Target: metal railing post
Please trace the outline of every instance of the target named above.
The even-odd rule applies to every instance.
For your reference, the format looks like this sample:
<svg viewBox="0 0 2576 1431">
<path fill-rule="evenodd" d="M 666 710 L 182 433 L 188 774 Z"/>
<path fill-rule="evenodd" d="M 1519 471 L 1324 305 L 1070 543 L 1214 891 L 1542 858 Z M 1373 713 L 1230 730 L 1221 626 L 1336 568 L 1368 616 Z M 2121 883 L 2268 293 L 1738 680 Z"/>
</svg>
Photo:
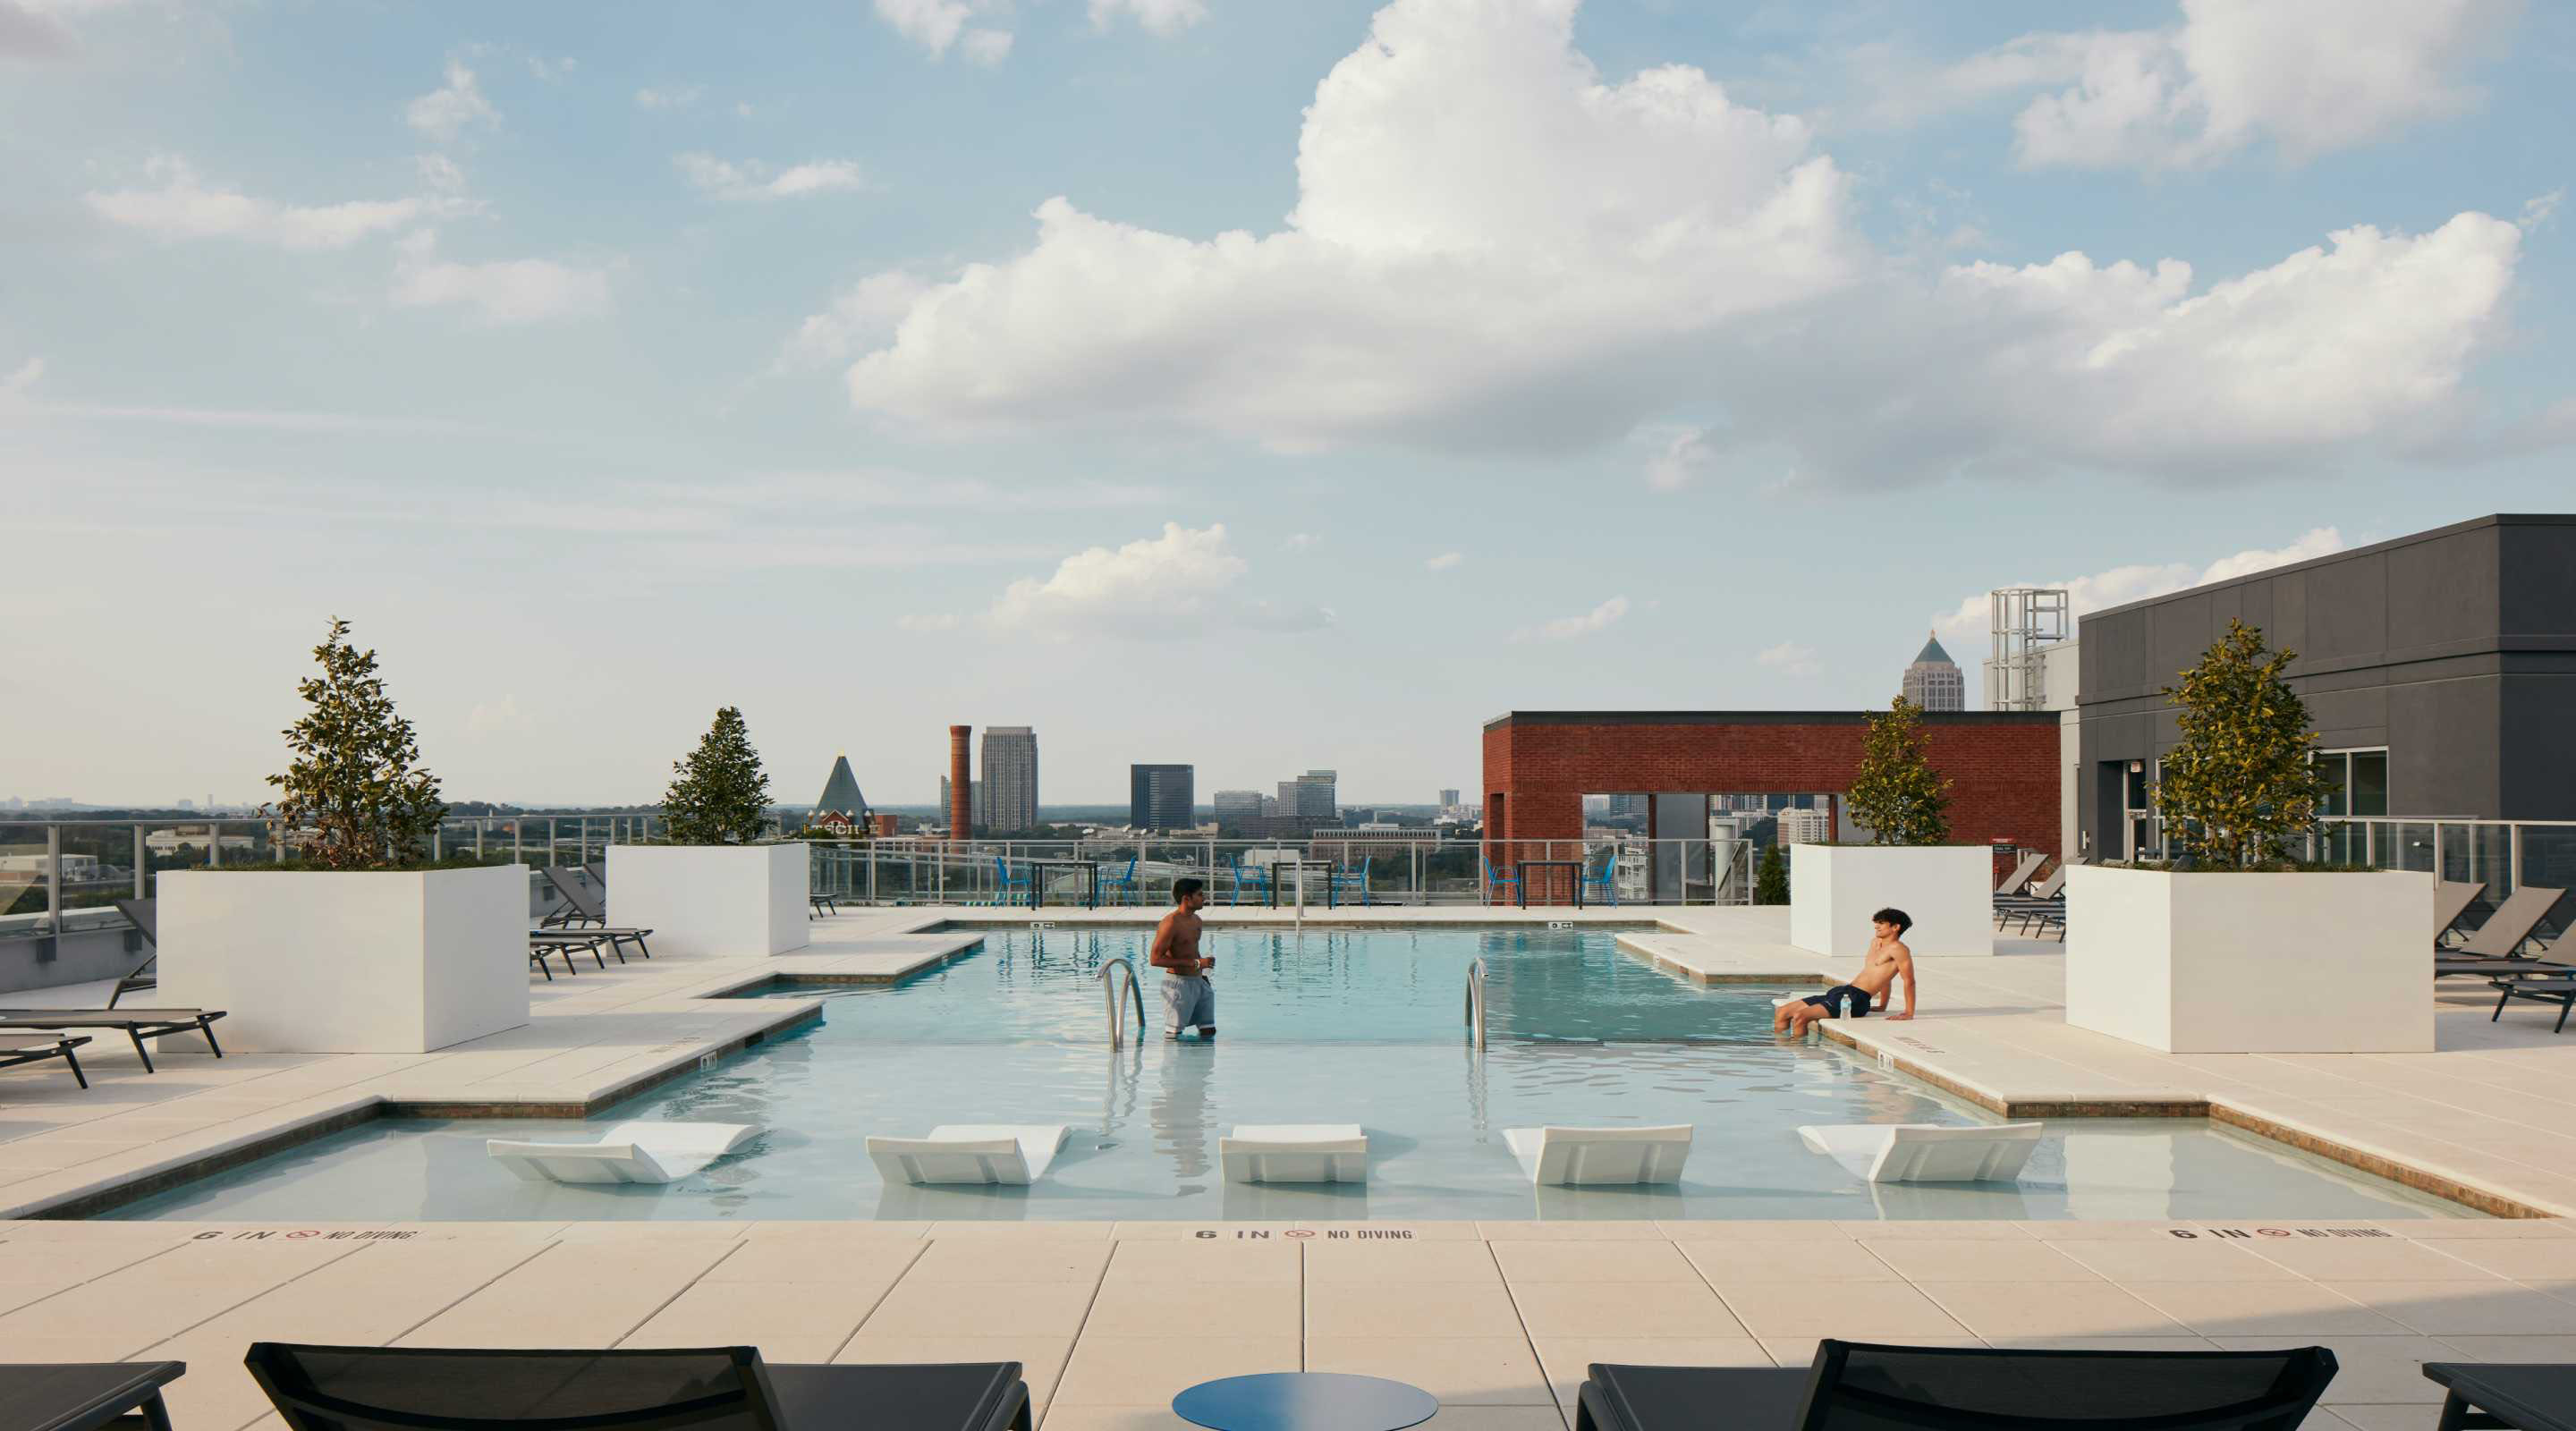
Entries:
<svg viewBox="0 0 2576 1431">
<path fill-rule="evenodd" d="M 558 817 L 548 817 L 548 835 L 545 865 L 550 868 L 556 865 L 559 836 Z"/>
<path fill-rule="evenodd" d="M 524 817 L 512 819 L 512 863 L 525 867 L 523 845 Z"/>
<path fill-rule="evenodd" d="M 488 817 L 477 817 L 475 824 L 475 844 L 474 853 L 478 864 L 484 862 L 485 852 L 486 828 L 488 824 Z"/>
<path fill-rule="evenodd" d="M 48 825 L 45 876 L 47 890 L 49 930 L 59 935 L 63 928 L 63 899 L 61 887 L 61 831 L 58 825 Z"/>
<path fill-rule="evenodd" d="M 145 829 L 138 823 L 132 830 L 133 862 L 133 899 L 140 900 L 148 897 L 147 883 L 148 875 L 148 850 L 145 840 Z"/>
<path fill-rule="evenodd" d="M 221 834 L 220 827 L 210 819 L 208 823 L 208 869 L 220 867 Z"/>
</svg>

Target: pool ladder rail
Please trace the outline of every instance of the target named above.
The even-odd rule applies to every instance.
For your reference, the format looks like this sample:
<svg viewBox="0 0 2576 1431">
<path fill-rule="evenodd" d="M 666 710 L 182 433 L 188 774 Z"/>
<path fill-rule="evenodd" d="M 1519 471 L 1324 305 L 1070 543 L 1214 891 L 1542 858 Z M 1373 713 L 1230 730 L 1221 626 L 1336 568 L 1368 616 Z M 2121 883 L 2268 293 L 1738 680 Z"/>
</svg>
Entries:
<svg viewBox="0 0 2576 1431">
<path fill-rule="evenodd" d="M 1123 974 L 1125 990 L 1134 1009 L 1137 1035 L 1141 1041 L 1146 1023 L 1139 984 L 1131 961 L 1123 956 L 1104 961 L 1096 976 L 1104 986 L 1110 1045 L 1114 1050 L 1124 1045 L 1124 1008 L 1119 997 L 1119 985 L 1112 975 Z"/>
<path fill-rule="evenodd" d="M 1486 1006 L 1485 994 L 1486 962 L 1480 957 L 1471 962 L 1467 975 L 1465 1002 L 1465 1021 L 1470 1031 L 1473 1048 L 1481 1053 L 1487 1045 Z"/>
</svg>

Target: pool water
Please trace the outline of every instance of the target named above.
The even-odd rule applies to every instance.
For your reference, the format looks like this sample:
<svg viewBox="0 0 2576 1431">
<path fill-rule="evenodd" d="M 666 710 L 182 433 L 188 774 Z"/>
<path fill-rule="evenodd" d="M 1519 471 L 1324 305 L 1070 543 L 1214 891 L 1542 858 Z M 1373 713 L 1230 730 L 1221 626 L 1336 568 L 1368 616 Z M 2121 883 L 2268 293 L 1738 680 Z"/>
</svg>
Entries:
<svg viewBox="0 0 2576 1431">
<path fill-rule="evenodd" d="M 2470 1215 L 2467 1210 L 2196 1119 L 2053 1121 L 2018 1185 L 1873 1186 L 1803 1147 L 1800 1124 L 2000 1121 L 1821 1041 L 1784 1042 L 1769 1032 L 1773 998 L 1809 988 L 1693 984 L 1619 950 L 1610 931 L 1211 931 L 1221 1039 L 1164 1041 L 1154 971 L 1145 970 L 1146 1037 L 1110 1050 L 1099 970 L 1118 956 L 1142 962 L 1143 930 L 996 931 L 977 950 L 893 985 L 765 987 L 755 997 L 821 997 L 824 1019 L 588 1120 L 380 1120 L 119 1209 L 110 1217 L 210 1219 L 558 1219 L 1877 1218 L 2390 1218 Z M 764 1134 L 706 1171 L 665 1187 L 571 1187 L 519 1182 L 484 1156 L 487 1137 L 593 1139 L 604 1121 L 675 1119 L 759 1124 Z M 1066 1124 L 1073 1134 L 1046 1177 L 1028 1189 L 886 1187 L 863 1151 L 869 1133 L 920 1134 L 939 1123 Z M 1548 1124 L 1694 1124 L 1694 1149 L 1682 1184 L 1655 1188 L 1533 1189 L 1503 1143 L 1503 1128 Z M 1350 1187 L 1245 1186 L 1222 1180 L 1216 1141 L 1236 1123 L 1358 1122 L 1370 1133 L 1370 1182 Z M 1486 960 L 1489 1049 L 1475 1053 L 1462 1027 L 1467 969 Z"/>
</svg>

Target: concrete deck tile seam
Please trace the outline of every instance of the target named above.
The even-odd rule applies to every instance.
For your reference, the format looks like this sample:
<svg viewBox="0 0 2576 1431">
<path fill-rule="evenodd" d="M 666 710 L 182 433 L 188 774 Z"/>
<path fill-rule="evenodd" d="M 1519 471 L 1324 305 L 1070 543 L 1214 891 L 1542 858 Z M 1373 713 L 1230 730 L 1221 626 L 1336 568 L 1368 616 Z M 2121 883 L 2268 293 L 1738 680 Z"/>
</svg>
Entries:
<svg viewBox="0 0 2576 1431">
<path fill-rule="evenodd" d="M 265 1286 L 236 1302 L 230 1303 L 168 1335 L 156 1339 L 122 1360 L 134 1359 L 153 1348 L 178 1340 L 203 1327 L 246 1306 L 250 1303 L 303 1279 L 360 1251 L 363 1245 L 352 1245 L 338 1256 L 326 1259 L 278 1282 Z"/>
<path fill-rule="evenodd" d="M 912 1255 L 906 1259 L 903 1265 L 877 1294 L 840 1342 L 836 1344 L 831 1355 L 824 1359 L 827 1363 L 837 1363 L 839 1358 L 879 1309 L 917 1262 L 929 1246 L 929 1238 L 915 1240 L 912 1245 Z M 721 1258 L 700 1275 L 699 1282 L 728 1258 Z M 737 1245 L 748 1246 L 751 1240 L 747 1235 Z M 1079 1328 L 1076 1328 L 1075 1340 L 1079 1340 Z M 1069 1343 L 1067 1356 L 1069 1362 L 1071 1350 Z"/>
</svg>

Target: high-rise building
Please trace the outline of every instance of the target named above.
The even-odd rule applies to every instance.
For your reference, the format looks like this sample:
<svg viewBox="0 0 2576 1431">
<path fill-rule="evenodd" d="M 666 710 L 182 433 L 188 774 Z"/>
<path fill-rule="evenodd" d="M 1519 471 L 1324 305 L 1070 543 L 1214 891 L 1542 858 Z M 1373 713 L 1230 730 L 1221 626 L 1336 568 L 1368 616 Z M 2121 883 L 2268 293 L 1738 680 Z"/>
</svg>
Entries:
<svg viewBox="0 0 2576 1431">
<path fill-rule="evenodd" d="M 1455 788 L 1442 788 L 1439 792 L 1438 805 L 1444 809 L 1453 808 L 1460 804 L 1460 791 Z"/>
<path fill-rule="evenodd" d="M 993 834 L 1007 834 L 1036 828 L 1038 821 L 1039 792 L 1037 740 L 1031 727 L 986 727 L 982 737 L 982 824 Z"/>
<path fill-rule="evenodd" d="M 1812 808 L 1779 810 L 1775 817 L 1777 824 L 1776 842 L 1784 844 L 1814 844 L 1829 843 L 1832 832 L 1832 822 L 1829 810 Z"/>
<path fill-rule="evenodd" d="M 1194 825 L 1194 767 L 1186 764 L 1132 764 L 1131 769 L 1131 826 L 1140 830 L 1165 830 L 1188 829 Z"/>
<path fill-rule="evenodd" d="M 1215 818 L 1220 825 L 1257 819 L 1262 815 L 1265 798 L 1260 791 L 1240 790 L 1223 790 L 1215 792 L 1212 798 Z"/>
<path fill-rule="evenodd" d="M 1336 790 L 1337 771 L 1311 768 L 1306 774 L 1278 783 L 1278 814 L 1287 816 L 1334 818 L 1337 812 Z"/>
<path fill-rule="evenodd" d="M 1903 673 L 1901 689 L 1904 698 L 1928 711 L 1961 711 L 1965 709 L 1965 685 L 1963 673 L 1933 635 L 1927 632 L 1927 642 L 1913 662 Z"/>
</svg>

